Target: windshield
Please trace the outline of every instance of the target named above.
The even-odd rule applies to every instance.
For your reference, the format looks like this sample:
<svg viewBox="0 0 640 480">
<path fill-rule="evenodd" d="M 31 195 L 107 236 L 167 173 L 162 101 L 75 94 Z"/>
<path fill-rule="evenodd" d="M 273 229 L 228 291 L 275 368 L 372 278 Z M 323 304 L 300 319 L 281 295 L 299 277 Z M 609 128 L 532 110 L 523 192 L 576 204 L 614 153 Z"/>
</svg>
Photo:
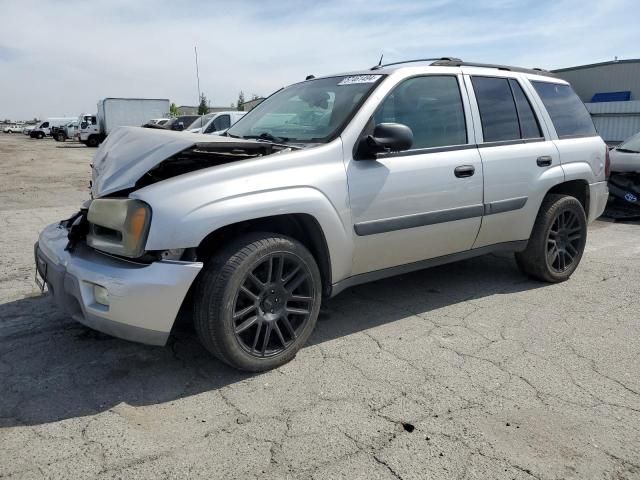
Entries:
<svg viewBox="0 0 640 480">
<path fill-rule="evenodd" d="M 307 81 L 287 87 L 268 98 L 241 119 L 228 130 L 228 136 L 247 138 L 259 138 L 279 142 L 322 143 L 330 141 L 338 135 L 352 115 L 384 75 L 367 75 L 340 76 Z"/>
<path fill-rule="evenodd" d="M 617 148 L 620 150 L 640 153 L 640 132 L 627 140 L 621 145 Z"/>
</svg>

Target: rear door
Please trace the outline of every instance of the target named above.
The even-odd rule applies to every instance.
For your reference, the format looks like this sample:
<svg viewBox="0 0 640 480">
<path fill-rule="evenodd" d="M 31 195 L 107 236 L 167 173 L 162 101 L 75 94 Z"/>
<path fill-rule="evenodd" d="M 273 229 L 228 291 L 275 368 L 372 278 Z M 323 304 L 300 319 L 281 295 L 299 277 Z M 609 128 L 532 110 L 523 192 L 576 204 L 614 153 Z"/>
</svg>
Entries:
<svg viewBox="0 0 640 480">
<path fill-rule="evenodd" d="M 605 182 L 605 174 L 604 170 L 606 147 L 603 141 L 598 135 L 590 115 L 585 106 L 570 85 L 542 80 L 534 80 L 530 82 L 543 105 L 551 124 L 555 130 L 555 138 L 554 142 L 560 153 L 560 157 L 567 181 L 587 179 L 588 183 Z"/>
<path fill-rule="evenodd" d="M 484 215 L 480 231 L 473 248 L 502 243 L 528 239 L 545 192 L 554 184 L 559 182 L 553 178 L 563 175 L 557 150 L 539 118 L 539 114 L 523 88 L 524 81 L 517 73 L 503 76 L 491 76 L 483 74 L 464 75 L 472 102 L 478 139 L 478 149 L 482 160 L 484 172 Z"/>
</svg>

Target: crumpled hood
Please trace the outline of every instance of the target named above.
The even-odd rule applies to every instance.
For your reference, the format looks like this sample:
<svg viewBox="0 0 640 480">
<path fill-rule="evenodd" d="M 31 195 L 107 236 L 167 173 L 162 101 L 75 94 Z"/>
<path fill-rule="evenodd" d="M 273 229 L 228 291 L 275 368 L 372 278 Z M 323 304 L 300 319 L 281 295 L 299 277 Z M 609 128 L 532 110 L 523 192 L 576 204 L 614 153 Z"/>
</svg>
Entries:
<svg viewBox="0 0 640 480">
<path fill-rule="evenodd" d="M 635 172 L 640 174 L 640 154 L 627 153 L 619 152 L 616 148 L 609 151 L 610 157 L 611 172 L 628 173 Z"/>
<path fill-rule="evenodd" d="M 244 142 L 254 145 L 255 141 L 249 140 L 245 141 L 227 137 L 166 130 L 149 129 L 138 127 L 120 127 L 112 132 L 101 145 L 94 156 L 93 164 L 92 185 L 91 191 L 94 198 L 102 197 L 114 192 L 133 187 L 144 174 L 166 159 L 180 152 L 197 144 L 219 144 Z"/>
</svg>

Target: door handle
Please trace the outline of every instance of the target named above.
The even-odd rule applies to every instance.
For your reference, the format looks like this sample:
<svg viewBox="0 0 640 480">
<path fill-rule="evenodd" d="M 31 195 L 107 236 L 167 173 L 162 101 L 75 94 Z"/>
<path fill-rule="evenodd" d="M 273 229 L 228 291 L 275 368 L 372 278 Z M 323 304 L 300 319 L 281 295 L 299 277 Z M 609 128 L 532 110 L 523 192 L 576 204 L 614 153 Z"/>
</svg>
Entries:
<svg viewBox="0 0 640 480">
<path fill-rule="evenodd" d="M 552 164 L 552 157 L 550 156 L 541 156 L 539 157 L 538 157 L 536 162 L 539 167 L 544 167 L 553 165 Z"/>
<path fill-rule="evenodd" d="M 463 166 L 459 166 L 454 169 L 454 173 L 456 177 L 461 178 L 470 177 L 474 175 L 475 171 L 475 167 L 472 165 L 461 165 Z"/>
</svg>

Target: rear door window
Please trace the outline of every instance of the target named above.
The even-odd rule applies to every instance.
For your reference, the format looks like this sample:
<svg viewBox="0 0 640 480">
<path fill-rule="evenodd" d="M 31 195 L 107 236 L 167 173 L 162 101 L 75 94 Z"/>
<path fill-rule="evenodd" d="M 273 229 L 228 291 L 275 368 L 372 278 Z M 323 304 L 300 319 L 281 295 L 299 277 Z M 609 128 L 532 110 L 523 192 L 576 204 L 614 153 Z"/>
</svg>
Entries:
<svg viewBox="0 0 640 480">
<path fill-rule="evenodd" d="M 518 116 L 513 96 L 507 78 L 473 76 L 472 82 L 480 113 L 484 142 L 515 140 L 521 138 Z"/>
<path fill-rule="evenodd" d="M 597 135 L 592 119 L 584 104 L 569 85 L 550 83 L 551 82 L 531 81 L 534 87 L 541 99 L 551 118 L 559 138 L 565 138 L 589 136 L 593 136 Z"/>
<path fill-rule="evenodd" d="M 517 80 L 513 79 L 509 80 L 516 106 L 520 124 L 520 128 L 521 138 L 525 139 L 540 138 L 542 135 L 539 124 L 529 101 Z"/>
</svg>

